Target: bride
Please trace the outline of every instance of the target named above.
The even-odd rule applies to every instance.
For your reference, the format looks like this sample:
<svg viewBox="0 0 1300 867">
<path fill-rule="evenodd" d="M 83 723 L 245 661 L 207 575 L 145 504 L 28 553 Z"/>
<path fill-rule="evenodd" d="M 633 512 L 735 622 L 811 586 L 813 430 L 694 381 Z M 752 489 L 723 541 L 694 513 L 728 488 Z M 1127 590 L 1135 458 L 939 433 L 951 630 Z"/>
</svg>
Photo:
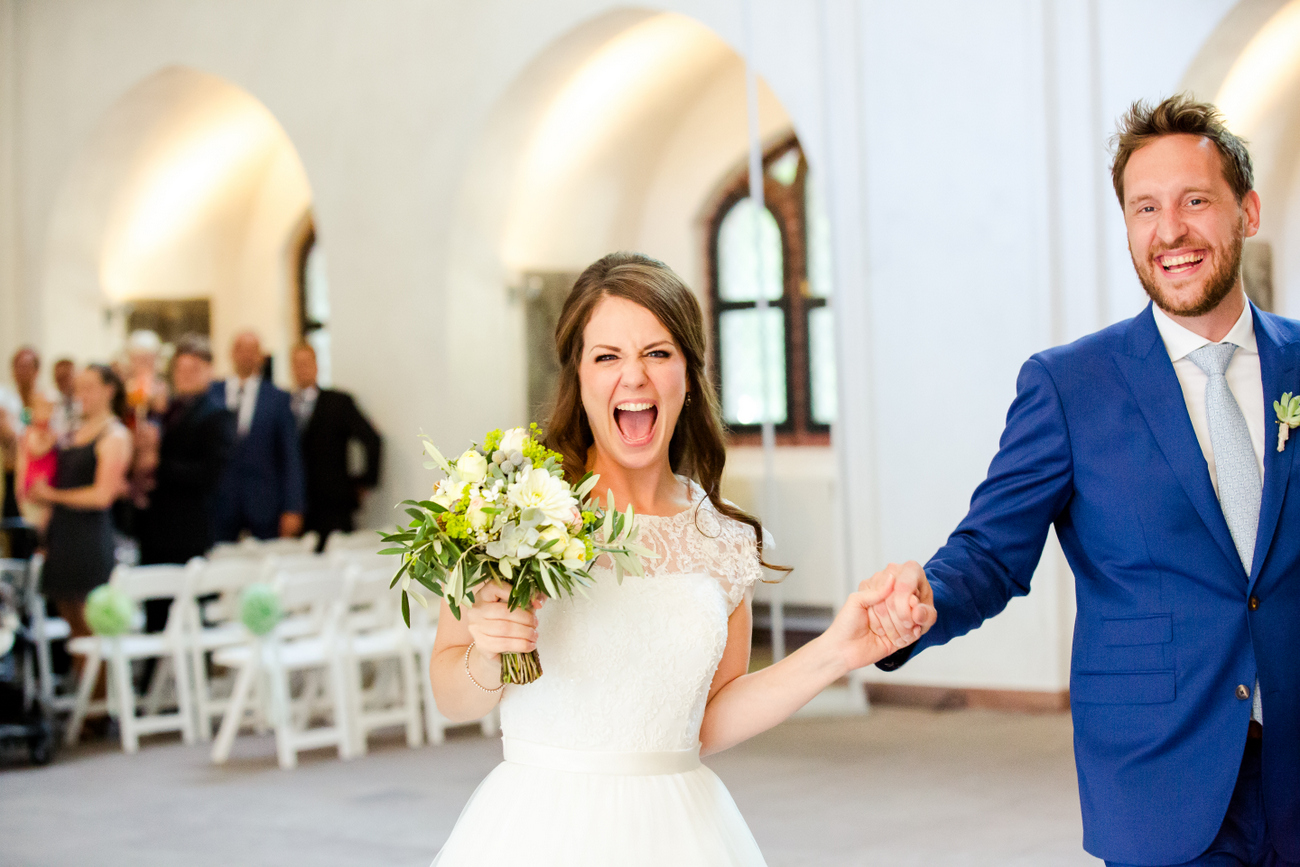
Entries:
<svg viewBox="0 0 1300 867">
<path fill-rule="evenodd" d="M 825 633 L 776 664 L 748 675 L 752 619 L 750 598 L 764 563 L 761 524 L 718 495 L 725 454 L 718 400 L 705 372 L 705 335 L 699 303 L 677 275 L 658 260 L 620 252 L 600 259 L 581 275 L 564 305 L 555 336 L 562 369 L 546 444 L 562 454 L 571 481 L 589 470 L 599 474 L 600 502 L 612 490 L 618 509 L 635 506 L 642 544 L 659 554 L 646 562 L 646 575 L 616 582 L 610 567 L 597 562 L 589 595 L 535 602 L 533 610 L 508 611 L 503 590 L 487 584 L 459 622 L 443 605 L 430 672 L 440 712 L 455 722 L 481 718 L 500 702 L 505 760 L 479 785 L 434 864 L 438 867 L 509 865 L 671 865 L 675 867 L 765 864 L 755 841 L 724 785 L 700 760 L 777 725 L 833 681 L 914 641 L 934 619 L 934 610 L 912 599 L 911 624 L 900 635 L 897 622 L 872 610 L 892 587 L 866 584 L 853 594 Z M 529 685 L 501 685 L 500 653 L 539 651 L 545 674 Z"/>
</svg>

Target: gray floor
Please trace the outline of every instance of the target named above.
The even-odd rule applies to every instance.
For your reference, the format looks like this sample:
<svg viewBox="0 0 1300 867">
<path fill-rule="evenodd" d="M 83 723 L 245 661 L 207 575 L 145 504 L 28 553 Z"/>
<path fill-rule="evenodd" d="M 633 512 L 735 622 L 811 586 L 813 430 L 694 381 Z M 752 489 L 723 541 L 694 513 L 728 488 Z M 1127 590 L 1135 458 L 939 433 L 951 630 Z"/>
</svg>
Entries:
<svg viewBox="0 0 1300 867">
<path fill-rule="evenodd" d="M 296 772 L 279 771 L 269 738 L 241 737 L 229 766 L 209 766 L 205 747 L 185 747 L 166 737 L 150 739 L 137 756 L 125 756 L 105 742 L 64 752 L 54 766 L 37 770 L 10 764 L 0 771 L 0 865 L 11 867 L 194 865 L 427 866 L 477 782 L 500 759 L 500 744 L 469 729 L 456 731 L 446 745 L 411 751 L 398 741 L 380 742 L 367 757 L 345 763 L 326 752 L 307 754 Z M 1015 865 L 1053 867 L 1100 864 L 1082 852 L 1068 715 L 1032 716 L 976 711 L 940 712 L 879 708 L 867 717 L 797 719 L 707 762 L 725 780 L 773 867 L 808 865 Z"/>
</svg>

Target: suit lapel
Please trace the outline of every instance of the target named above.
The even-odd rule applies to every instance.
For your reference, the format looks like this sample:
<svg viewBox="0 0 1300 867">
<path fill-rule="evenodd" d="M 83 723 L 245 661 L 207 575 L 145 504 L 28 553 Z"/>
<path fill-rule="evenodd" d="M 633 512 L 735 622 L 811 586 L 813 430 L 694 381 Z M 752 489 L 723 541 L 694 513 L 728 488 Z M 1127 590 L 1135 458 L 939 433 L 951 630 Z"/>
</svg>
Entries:
<svg viewBox="0 0 1300 867">
<path fill-rule="evenodd" d="M 1178 379 L 1155 324 L 1149 304 L 1147 309 L 1133 321 L 1123 353 L 1116 353 L 1114 357 L 1164 457 L 1206 527 L 1229 561 L 1240 567 L 1241 562 L 1213 488 L 1206 463 L 1194 431 Z"/>
<path fill-rule="evenodd" d="M 1258 577 L 1276 530 L 1292 467 L 1292 456 L 1298 444 L 1291 441 L 1281 453 L 1276 450 L 1277 428 L 1273 403 L 1284 391 L 1300 392 L 1300 384 L 1296 380 L 1298 361 L 1296 344 L 1283 344 L 1280 335 L 1259 311 L 1253 312 L 1256 341 L 1259 354 L 1265 407 L 1264 473 L 1264 486 L 1250 582 L 1251 589 Z"/>
</svg>

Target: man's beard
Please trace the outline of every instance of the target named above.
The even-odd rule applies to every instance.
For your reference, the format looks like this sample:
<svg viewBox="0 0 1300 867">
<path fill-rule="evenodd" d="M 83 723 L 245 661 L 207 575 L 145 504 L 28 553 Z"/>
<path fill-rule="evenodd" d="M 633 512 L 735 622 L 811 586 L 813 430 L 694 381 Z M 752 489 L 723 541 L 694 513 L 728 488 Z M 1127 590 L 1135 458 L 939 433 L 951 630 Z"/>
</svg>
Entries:
<svg viewBox="0 0 1300 867">
<path fill-rule="evenodd" d="M 1199 317 L 1213 311 L 1236 286 L 1240 271 L 1244 232 L 1237 232 L 1227 248 L 1190 243 L 1188 238 L 1179 239 L 1176 243 L 1152 252 L 1144 266 L 1133 259 L 1136 272 L 1147 295 L 1164 313 L 1184 317 Z M 1184 246 L 1204 246 L 1211 251 L 1219 265 L 1206 279 L 1203 292 L 1199 296 L 1181 305 L 1171 296 L 1165 293 L 1155 280 L 1155 269 L 1160 267 L 1155 258 L 1167 250 L 1176 249 Z"/>
</svg>

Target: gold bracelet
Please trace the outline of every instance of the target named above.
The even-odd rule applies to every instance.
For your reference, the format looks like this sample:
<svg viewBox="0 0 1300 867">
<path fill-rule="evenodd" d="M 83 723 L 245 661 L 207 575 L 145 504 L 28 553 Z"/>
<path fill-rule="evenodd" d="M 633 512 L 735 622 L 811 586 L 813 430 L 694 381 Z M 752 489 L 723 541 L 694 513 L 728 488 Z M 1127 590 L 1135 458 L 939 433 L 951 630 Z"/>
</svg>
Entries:
<svg viewBox="0 0 1300 867">
<path fill-rule="evenodd" d="M 504 689 L 505 684 L 504 682 L 495 688 L 487 688 L 480 684 L 474 677 L 470 669 L 469 662 L 470 654 L 475 645 L 474 641 L 467 648 L 464 661 L 466 674 L 472 683 L 481 690 L 488 693 L 497 693 Z"/>
</svg>

